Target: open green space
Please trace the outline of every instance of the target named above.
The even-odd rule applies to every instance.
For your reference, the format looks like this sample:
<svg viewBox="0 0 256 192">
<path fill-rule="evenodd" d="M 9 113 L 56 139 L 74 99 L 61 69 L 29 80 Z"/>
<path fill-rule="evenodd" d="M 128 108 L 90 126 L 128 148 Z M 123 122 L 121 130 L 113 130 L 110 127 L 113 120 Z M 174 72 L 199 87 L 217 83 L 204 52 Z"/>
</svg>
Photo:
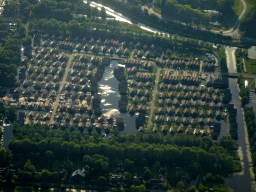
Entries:
<svg viewBox="0 0 256 192">
<path fill-rule="evenodd" d="M 256 59 L 251 59 L 247 58 L 246 60 L 245 58 L 245 61 L 247 72 L 246 74 L 256 74 Z"/>
<path fill-rule="evenodd" d="M 241 13 L 243 9 L 243 5 L 241 1 L 242 0 L 235 0 L 235 2 L 232 8 L 236 15 L 237 16 L 239 16 Z"/>
</svg>

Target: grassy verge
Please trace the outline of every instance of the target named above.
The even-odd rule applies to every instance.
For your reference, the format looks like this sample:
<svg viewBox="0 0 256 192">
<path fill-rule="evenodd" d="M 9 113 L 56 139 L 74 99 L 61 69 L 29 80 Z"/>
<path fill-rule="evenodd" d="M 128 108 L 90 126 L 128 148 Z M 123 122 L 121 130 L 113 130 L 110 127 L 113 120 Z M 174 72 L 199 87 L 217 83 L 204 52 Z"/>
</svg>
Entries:
<svg viewBox="0 0 256 192">
<path fill-rule="evenodd" d="M 252 59 L 246 58 L 245 61 L 247 72 L 246 74 L 256 74 L 256 59 Z"/>
<path fill-rule="evenodd" d="M 155 65 L 153 65 L 153 71 L 151 72 L 156 73 L 157 73 L 157 66 Z"/>
<path fill-rule="evenodd" d="M 241 172 L 242 168 L 241 162 L 239 161 L 234 161 L 234 171 L 237 172 Z"/>
<path fill-rule="evenodd" d="M 243 9 L 243 5 L 241 1 L 242 0 L 235 0 L 235 2 L 232 8 L 237 16 L 239 16 L 241 13 Z"/>
<path fill-rule="evenodd" d="M 153 7 L 153 11 L 159 14 L 161 14 L 161 9 L 159 7 L 155 6 Z"/>
</svg>

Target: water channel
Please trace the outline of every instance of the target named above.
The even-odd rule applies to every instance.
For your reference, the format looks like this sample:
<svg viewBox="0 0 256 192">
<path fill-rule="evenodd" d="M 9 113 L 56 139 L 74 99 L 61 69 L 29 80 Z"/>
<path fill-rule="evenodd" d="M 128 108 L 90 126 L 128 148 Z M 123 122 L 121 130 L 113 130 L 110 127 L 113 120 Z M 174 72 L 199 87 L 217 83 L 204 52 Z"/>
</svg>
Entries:
<svg viewBox="0 0 256 192">
<path fill-rule="evenodd" d="M 128 133 L 137 132 L 137 130 L 135 124 L 135 116 L 132 116 L 128 113 L 120 113 L 118 109 L 118 101 L 119 101 L 121 97 L 119 93 L 118 88 L 119 83 L 117 79 L 114 76 L 114 69 L 118 67 L 119 66 L 124 66 L 120 64 L 119 64 L 117 60 L 112 60 L 110 64 L 110 66 L 106 67 L 102 78 L 98 83 L 99 89 L 99 93 L 102 95 L 101 106 L 103 113 L 106 117 L 111 115 L 124 118 L 125 125 L 126 124 L 124 129 L 125 130 L 120 133 Z"/>
<path fill-rule="evenodd" d="M 87 3 L 89 3 L 91 7 L 95 7 L 99 10 L 101 10 L 102 6 L 105 8 L 107 14 L 112 16 L 116 19 L 115 20 L 128 23 L 141 28 L 142 29 L 147 31 L 156 33 L 160 33 L 164 35 L 170 35 L 170 34 L 156 29 L 148 26 L 141 23 L 133 23 L 129 18 L 124 16 L 120 13 L 117 12 L 112 9 L 101 4 L 97 3 L 93 1 L 89 1 L 85 0 L 82 2 Z"/>
</svg>

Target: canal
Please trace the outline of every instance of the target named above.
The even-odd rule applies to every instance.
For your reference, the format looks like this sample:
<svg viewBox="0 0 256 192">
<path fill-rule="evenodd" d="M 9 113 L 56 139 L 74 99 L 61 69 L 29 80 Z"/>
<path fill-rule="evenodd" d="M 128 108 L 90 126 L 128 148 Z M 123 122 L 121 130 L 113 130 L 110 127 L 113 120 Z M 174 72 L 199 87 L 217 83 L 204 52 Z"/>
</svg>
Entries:
<svg viewBox="0 0 256 192">
<path fill-rule="evenodd" d="M 103 115 L 108 116 L 112 115 L 114 116 L 121 117 L 124 119 L 125 125 L 124 131 L 120 132 L 123 133 L 128 133 L 137 132 L 137 130 L 135 124 L 135 116 L 136 115 L 132 116 L 128 113 L 120 113 L 118 109 L 118 101 L 119 101 L 121 97 L 118 90 L 119 81 L 115 78 L 114 73 L 114 69 L 123 65 L 119 64 L 117 60 L 112 60 L 110 64 L 110 66 L 106 67 L 102 78 L 98 83 L 99 89 L 99 93 L 102 95 L 101 106 L 103 113 Z"/>
</svg>

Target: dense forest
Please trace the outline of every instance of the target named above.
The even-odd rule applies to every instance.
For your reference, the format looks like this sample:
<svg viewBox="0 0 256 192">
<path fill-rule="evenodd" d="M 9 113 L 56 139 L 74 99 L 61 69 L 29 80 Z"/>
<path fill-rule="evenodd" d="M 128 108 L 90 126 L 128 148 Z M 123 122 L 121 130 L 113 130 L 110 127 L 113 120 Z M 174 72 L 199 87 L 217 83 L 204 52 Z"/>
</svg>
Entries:
<svg viewBox="0 0 256 192">
<path fill-rule="evenodd" d="M 19 66 L 20 62 L 20 55 L 21 43 L 17 36 L 13 35 L 10 35 L 10 36 L 3 44 L 1 48 L 0 55 L 0 85 L 3 86 L 13 86 L 15 82 L 15 77 L 17 74 L 17 67 Z"/>
<path fill-rule="evenodd" d="M 113 174 L 119 174 L 130 175 L 124 179 L 128 187 L 133 184 L 132 180 L 133 176 L 142 177 L 145 185 L 151 179 L 158 179 L 164 176 L 171 186 L 176 186 L 182 179 L 185 173 L 188 174 L 191 179 L 195 179 L 197 175 L 205 176 L 210 174 L 213 177 L 219 177 L 218 182 L 223 182 L 221 178 L 226 177 L 237 169 L 237 154 L 233 151 L 237 149 L 237 143 L 229 137 L 224 137 L 218 142 L 213 142 L 210 137 L 201 137 L 181 135 L 173 136 L 165 136 L 157 134 L 145 134 L 141 133 L 135 134 L 121 135 L 116 131 L 112 137 L 105 139 L 95 131 L 91 136 L 84 129 L 80 130 L 71 129 L 51 128 L 45 125 L 38 124 L 26 126 L 22 126 L 18 124 L 14 124 L 14 138 L 10 143 L 10 147 L 12 154 L 11 158 L 1 149 L 2 154 L 1 167 L 11 162 L 18 169 L 26 171 L 24 172 L 18 172 L 16 176 L 12 178 L 13 182 L 40 182 L 44 179 L 40 177 L 35 173 L 43 171 L 49 174 L 45 182 L 67 183 L 71 183 L 70 176 L 73 171 L 84 168 L 86 171 L 86 175 L 83 184 L 93 184 L 92 180 L 97 181 L 104 179 L 106 186 L 113 185 L 109 176 Z M 67 172 L 60 174 L 64 168 Z M 7 182 L 6 179 L 1 182 Z"/>
<path fill-rule="evenodd" d="M 165 14 L 170 16 L 174 19 L 177 19 L 184 22 L 189 23 L 193 23 L 198 25 L 201 24 L 208 26 L 211 18 L 211 15 L 208 13 L 204 13 L 198 9 L 196 8 L 192 8 L 190 5 L 186 4 L 183 5 L 178 3 L 178 1 L 172 0 L 161 0 L 160 5 L 161 10 L 162 12 L 160 13 Z M 193 4 L 193 2 L 190 3 Z"/>
<path fill-rule="evenodd" d="M 256 129 L 256 123 L 255 112 L 252 107 L 245 107 L 244 110 L 245 120 L 248 132 L 250 147 L 251 147 L 251 151 L 253 164 L 253 169 L 255 175 L 256 173 L 256 141 L 255 135 Z"/>
</svg>

